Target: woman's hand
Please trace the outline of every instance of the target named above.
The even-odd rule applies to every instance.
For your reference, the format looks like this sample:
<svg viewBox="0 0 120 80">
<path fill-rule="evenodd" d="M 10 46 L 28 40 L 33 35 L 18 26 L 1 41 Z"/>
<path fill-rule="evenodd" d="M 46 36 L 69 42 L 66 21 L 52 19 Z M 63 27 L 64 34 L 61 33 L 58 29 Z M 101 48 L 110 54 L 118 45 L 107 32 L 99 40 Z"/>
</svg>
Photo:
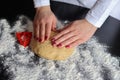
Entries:
<svg viewBox="0 0 120 80">
<path fill-rule="evenodd" d="M 88 22 L 88 21 L 84 19 L 82 20 L 78 20 L 74 21 L 66 26 L 63 30 L 62 28 L 62 32 L 61 30 L 60 33 L 56 35 L 52 38 L 52 42 L 53 46 L 61 47 L 65 46 L 66 48 L 73 47 L 74 47 L 81 44 L 85 42 L 90 38 L 91 38 L 91 37 L 95 32 L 97 29 L 97 28 Z"/>
<path fill-rule="evenodd" d="M 50 6 L 45 6 L 43 7 L 37 8 L 36 10 L 36 14 L 34 20 L 34 38 L 40 42 L 44 42 L 44 41 L 49 39 L 51 31 L 52 30 L 54 30 L 56 26 L 56 21 L 57 23 L 56 19 L 57 20 L 53 12 L 51 11 Z"/>
</svg>

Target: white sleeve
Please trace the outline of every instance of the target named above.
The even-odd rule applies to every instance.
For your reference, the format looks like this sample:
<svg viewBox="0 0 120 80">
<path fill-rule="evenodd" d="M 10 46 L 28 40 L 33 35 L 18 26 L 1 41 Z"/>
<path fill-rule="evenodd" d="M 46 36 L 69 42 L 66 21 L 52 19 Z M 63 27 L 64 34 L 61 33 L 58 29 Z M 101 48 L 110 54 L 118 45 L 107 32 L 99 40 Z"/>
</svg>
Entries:
<svg viewBox="0 0 120 80">
<path fill-rule="evenodd" d="M 110 14 L 110 13 L 112 10 L 116 5 L 119 0 L 97 0 L 97 2 L 95 4 L 90 10 L 87 14 L 85 18 L 86 20 L 95 26 L 99 28 L 100 27 L 101 27 L 104 22 L 108 17 Z"/>
<path fill-rule="evenodd" d="M 36 8 L 37 7 L 46 6 L 50 5 L 50 0 L 33 0 L 34 2 L 34 7 Z"/>
</svg>

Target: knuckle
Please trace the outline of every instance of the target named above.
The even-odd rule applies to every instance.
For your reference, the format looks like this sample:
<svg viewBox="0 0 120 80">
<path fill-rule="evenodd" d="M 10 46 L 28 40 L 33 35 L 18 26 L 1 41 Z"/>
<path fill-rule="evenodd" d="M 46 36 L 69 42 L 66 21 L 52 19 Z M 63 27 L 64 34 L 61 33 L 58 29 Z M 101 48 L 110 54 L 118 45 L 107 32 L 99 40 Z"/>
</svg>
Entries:
<svg viewBox="0 0 120 80">
<path fill-rule="evenodd" d="M 49 36 L 50 34 L 50 32 L 46 32 L 46 36 Z"/>
<path fill-rule="evenodd" d="M 85 37 L 81 39 L 83 40 L 82 41 L 84 42 L 88 39 Z"/>
<path fill-rule="evenodd" d="M 50 19 L 48 19 L 44 21 L 46 24 L 50 24 L 52 23 L 52 20 Z M 50 25 L 48 25 L 48 26 L 49 26 Z"/>
<path fill-rule="evenodd" d="M 80 43 L 79 41 L 76 41 L 75 44 L 76 45 Z"/>
<path fill-rule="evenodd" d="M 42 19 L 40 21 L 41 24 L 45 23 L 45 21 L 46 20 Z"/>
<path fill-rule="evenodd" d="M 77 34 L 80 35 L 79 31 L 75 30 L 74 33 L 76 36 Z"/>
<path fill-rule="evenodd" d="M 46 23 L 49 23 L 50 21 L 50 19 L 46 19 Z"/>
<path fill-rule="evenodd" d="M 44 36 L 44 32 L 41 32 L 41 36 Z"/>
<path fill-rule="evenodd" d="M 38 21 L 34 21 L 33 24 L 34 28 L 35 27 L 38 25 Z"/>
</svg>

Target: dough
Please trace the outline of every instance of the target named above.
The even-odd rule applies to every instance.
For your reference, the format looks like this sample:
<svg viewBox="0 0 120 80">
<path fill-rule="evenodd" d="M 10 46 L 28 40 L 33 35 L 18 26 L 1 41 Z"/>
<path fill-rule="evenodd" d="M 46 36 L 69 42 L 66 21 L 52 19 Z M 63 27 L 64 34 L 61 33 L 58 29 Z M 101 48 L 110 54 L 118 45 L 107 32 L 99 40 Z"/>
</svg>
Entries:
<svg viewBox="0 0 120 80">
<path fill-rule="evenodd" d="M 69 48 L 61 47 L 63 48 L 54 47 L 51 45 L 51 41 L 50 40 L 44 41 L 46 42 L 41 43 L 36 40 L 32 38 L 30 45 L 31 50 L 40 57 L 41 57 L 52 60 L 66 60 L 71 54 L 72 56 L 73 51 L 74 53 L 74 48 Z M 56 34 L 58 33 L 52 32 L 51 35 L 51 37 Z"/>
</svg>

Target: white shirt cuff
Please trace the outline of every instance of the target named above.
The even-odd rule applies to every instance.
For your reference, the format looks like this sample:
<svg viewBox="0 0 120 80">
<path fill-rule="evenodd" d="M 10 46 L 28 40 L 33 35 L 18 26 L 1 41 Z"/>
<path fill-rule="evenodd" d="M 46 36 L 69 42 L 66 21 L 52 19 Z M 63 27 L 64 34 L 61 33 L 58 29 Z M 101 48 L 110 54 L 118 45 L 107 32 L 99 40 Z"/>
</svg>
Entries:
<svg viewBox="0 0 120 80">
<path fill-rule="evenodd" d="M 103 17 L 97 18 L 95 16 L 88 14 L 87 15 L 85 18 L 88 22 L 95 26 L 95 27 L 100 28 L 105 21 L 109 15 Z"/>
<path fill-rule="evenodd" d="M 49 6 L 50 4 L 50 0 L 33 0 L 34 2 L 34 6 L 35 8 L 45 6 Z"/>
<path fill-rule="evenodd" d="M 105 21 L 108 17 L 110 14 L 110 13 L 116 4 L 119 0 L 107 0 L 105 1 L 99 0 L 99 2 L 97 2 L 95 6 L 89 11 L 85 18 L 86 20 L 98 28 L 100 28 Z M 100 1 L 101 1 L 101 2 L 100 3 Z"/>
</svg>

